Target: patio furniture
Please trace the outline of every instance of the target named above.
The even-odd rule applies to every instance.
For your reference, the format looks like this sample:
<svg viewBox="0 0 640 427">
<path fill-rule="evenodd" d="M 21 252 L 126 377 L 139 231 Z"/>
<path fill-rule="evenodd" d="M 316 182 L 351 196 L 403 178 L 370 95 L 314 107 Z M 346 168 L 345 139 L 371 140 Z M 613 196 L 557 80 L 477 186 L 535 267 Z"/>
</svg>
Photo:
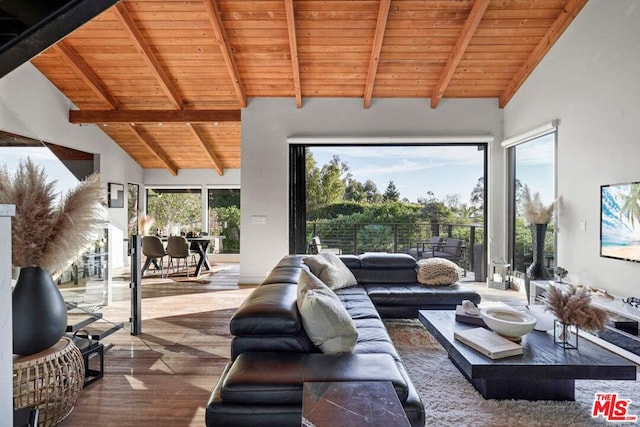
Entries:
<svg viewBox="0 0 640 427">
<path fill-rule="evenodd" d="M 442 244 L 442 240 L 440 236 L 432 236 L 429 240 L 416 242 L 416 249 L 409 249 L 409 254 L 418 260 L 423 257 L 421 256 L 426 252 L 431 252 L 435 250 L 440 250 L 441 244 Z"/>
<path fill-rule="evenodd" d="M 457 264 L 464 269 L 464 273 L 466 277 L 467 262 L 465 255 L 466 247 L 463 240 L 452 238 L 447 238 L 445 242 L 440 244 L 437 249 L 434 245 L 431 250 L 423 252 L 420 258 L 431 258 L 435 257 L 447 259 Z"/>
<path fill-rule="evenodd" d="M 309 244 L 309 252 L 314 255 L 323 252 L 329 252 L 333 253 L 337 255 L 341 255 L 342 251 L 339 244 L 332 243 L 333 245 L 338 247 L 330 247 L 324 248 L 318 236 L 314 236 Z"/>
</svg>

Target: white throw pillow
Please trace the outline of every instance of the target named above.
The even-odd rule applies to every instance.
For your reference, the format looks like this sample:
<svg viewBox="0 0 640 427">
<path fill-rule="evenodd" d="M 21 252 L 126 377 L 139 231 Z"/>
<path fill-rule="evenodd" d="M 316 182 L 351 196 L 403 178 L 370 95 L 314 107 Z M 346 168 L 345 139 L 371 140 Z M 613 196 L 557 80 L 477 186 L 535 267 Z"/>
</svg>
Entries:
<svg viewBox="0 0 640 427">
<path fill-rule="evenodd" d="M 450 285 L 456 283 L 459 279 L 459 267 L 452 261 L 443 258 L 439 258 L 434 258 L 422 259 L 417 262 L 417 281 L 422 284 L 429 285 Z"/>
<path fill-rule="evenodd" d="M 334 290 L 357 285 L 357 280 L 351 271 L 337 255 L 329 252 L 305 257 L 303 261 L 318 278 L 331 289 Z"/>
<path fill-rule="evenodd" d="M 298 286 L 298 296 L 297 303 L 302 319 L 303 326 L 311 341 L 326 354 L 352 353 L 358 338 L 358 334 L 354 323 L 343 304 L 336 295 L 315 276 L 303 270 L 300 275 Z"/>
</svg>

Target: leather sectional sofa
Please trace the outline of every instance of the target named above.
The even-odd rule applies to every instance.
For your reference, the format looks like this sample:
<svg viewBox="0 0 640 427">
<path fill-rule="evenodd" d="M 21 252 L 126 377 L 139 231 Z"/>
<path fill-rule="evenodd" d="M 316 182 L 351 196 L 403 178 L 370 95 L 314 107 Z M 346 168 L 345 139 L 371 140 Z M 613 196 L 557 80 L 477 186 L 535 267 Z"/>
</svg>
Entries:
<svg viewBox="0 0 640 427">
<path fill-rule="evenodd" d="M 371 253 L 358 256 L 344 255 L 340 257 L 357 279 L 359 285 L 335 290 L 354 322 L 359 334 L 353 354 L 323 354 L 311 341 L 305 332 L 297 305 L 297 284 L 301 269 L 308 269 L 301 255 L 286 256 L 276 266 L 269 275 L 249 296 L 234 314 L 230 322 L 230 330 L 233 336 L 231 347 L 231 362 L 227 364 L 209 399 L 206 411 L 206 426 L 301 426 L 303 382 L 320 381 L 391 381 L 412 426 L 423 426 L 425 422 L 424 407 L 382 322 L 382 318 L 416 318 L 420 309 L 453 309 L 465 299 L 480 304 L 480 296 L 474 291 L 457 284 L 450 286 L 426 286 L 416 282 L 416 259 L 406 254 L 391 254 Z"/>
</svg>

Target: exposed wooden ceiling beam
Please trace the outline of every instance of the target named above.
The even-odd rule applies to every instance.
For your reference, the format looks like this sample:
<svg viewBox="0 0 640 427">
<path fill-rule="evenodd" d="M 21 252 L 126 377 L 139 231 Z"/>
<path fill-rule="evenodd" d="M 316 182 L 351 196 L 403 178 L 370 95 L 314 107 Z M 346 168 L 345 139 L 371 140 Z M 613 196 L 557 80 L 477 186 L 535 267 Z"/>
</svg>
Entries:
<svg viewBox="0 0 640 427">
<path fill-rule="evenodd" d="M 165 151 L 154 142 L 146 137 L 134 126 L 129 124 L 127 126 L 136 137 L 144 146 L 148 148 L 151 153 L 159 160 L 164 164 L 165 168 L 169 170 L 172 175 L 177 176 L 178 172 L 177 166 L 172 162 L 170 158 Z"/>
<path fill-rule="evenodd" d="M 380 3 L 373 44 L 365 88 L 364 95 L 364 108 L 368 109 L 370 105 L 376 77 L 385 30 L 389 12 L 391 0 L 381 0 Z"/>
<path fill-rule="evenodd" d="M 440 100 L 444 94 L 477 28 L 480 23 L 489 4 L 490 0 L 476 0 L 473 5 L 470 13 L 466 20 L 461 33 L 457 40 L 455 45 L 441 74 L 435 89 L 431 97 L 431 107 L 436 108 Z"/>
<path fill-rule="evenodd" d="M 158 80 L 161 87 L 176 109 L 182 109 L 183 101 L 171 79 L 170 79 L 146 42 L 144 37 L 131 17 L 124 3 L 118 3 L 112 10 L 116 16 L 121 22 L 135 44 L 137 49 Z"/>
<path fill-rule="evenodd" d="M 291 60 L 293 76 L 293 80 L 296 99 L 296 104 L 298 108 L 302 107 L 302 100 L 300 78 L 297 42 L 295 21 L 293 0 L 285 0 L 285 4 L 289 42 L 291 54 Z"/>
<path fill-rule="evenodd" d="M 193 135 L 196 139 L 204 148 L 212 161 L 217 172 L 221 176 L 225 175 L 224 174 L 221 161 L 215 152 L 213 148 L 207 141 L 206 137 L 200 128 L 196 124 L 189 127 L 191 127 Z"/>
<path fill-rule="evenodd" d="M 111 109 L 116 110 L 118 107 L 118 102 L 107 89 L 102 82 L 94 72 L 70 45 L 66 41 L 62 40 L 57 44 L 53 46 L 54 51 L 64 59 L 68 64 L 102 101 L 108 105 Z"/>
<path fill-rule="evenodd" d="M 215 0 L 205 0 L 204 3 L 210 21 L 214 31 L 215 36 L 225 63 L 241 107 L 246 107 L 247 105 L 246 96 L 242 88 L 237 67 L 233 58 L 220 15 L 217 5 Z"/>
<path fill-rule="evenodd" d="M 69 110 L 69 122 L 77 124 L 112 123 L 202 123 L 225 122 L 240 122 L 241 118 L 241 110 L 127 110 L 112 111 L 106 110 Z"/>
<path fill-rule="evenodd" d="M 586 4 L 589 0 L 569 0 L 564 9 L 548 30 L 521 67 L 514 76 L 500 96 L 499 101 L 500 108 L 504 108 L 510 100 L 563 33 Z"/>
</svg>

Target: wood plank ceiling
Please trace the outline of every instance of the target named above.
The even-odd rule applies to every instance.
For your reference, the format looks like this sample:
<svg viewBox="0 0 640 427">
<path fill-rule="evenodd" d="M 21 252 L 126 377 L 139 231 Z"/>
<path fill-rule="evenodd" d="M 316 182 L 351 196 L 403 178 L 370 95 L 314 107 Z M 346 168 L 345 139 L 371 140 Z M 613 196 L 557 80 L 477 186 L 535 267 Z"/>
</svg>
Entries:
<svg viewBox="0 0 640 427">
<path fill-rule="evenodd" d="M 299 108 L 307 97 L 361 97 L 366 109 L 378 98 L 430 98 L 431 108 L 437 108 L 442 98 L 498 98 L 500 107 L 504 107 L 588 0 L 339 0 L 126 0 L 110 8 L 32 60 L 33 64 L 79 108 L 70 112 L 70 122 L 97 124 L 144 168 L 165 168 L 174 174 L 189 168 L 215 168 L 221 176 L 226 168 L 240 168 L 240 117 L 249 97 L 291 97 Z"/>
</svg>

